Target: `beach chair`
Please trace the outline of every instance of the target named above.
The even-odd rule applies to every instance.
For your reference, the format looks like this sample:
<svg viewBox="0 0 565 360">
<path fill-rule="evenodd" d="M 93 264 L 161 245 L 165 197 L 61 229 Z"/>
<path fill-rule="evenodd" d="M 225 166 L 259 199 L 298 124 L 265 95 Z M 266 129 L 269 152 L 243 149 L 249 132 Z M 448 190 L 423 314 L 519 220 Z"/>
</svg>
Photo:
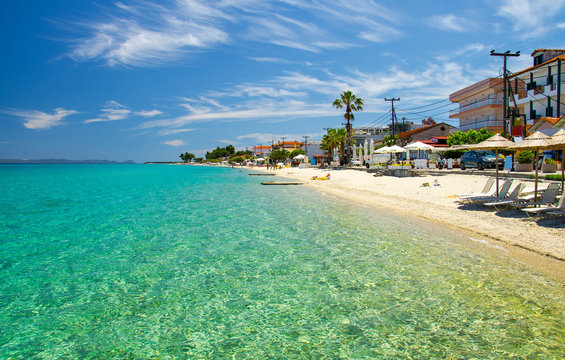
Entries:
<svg viewBox="0 0 565 360">
<path fill-rule="evenodd" d="M 557 205 L 558 206 L 553 206 L 553 202 L 550 204 L 543 205 L 539 207 L 529 208 L 522 208 L 521 210 L 525 212 L 528 216 L 529 217 L 537 215 L 541 216 L 543 214 L 547 212 L 552 212 L 552 216 L 554 212 L 555 213 L 561 212 L 565 212 L 565 200 L 564 202 L 565 196 L 563 195 L 562 195 Z"/>
<path fill-rule="evenodd" d="M 518 200 L 512 203 L 508 204 L 508 206 L 518 209 L 522 209 L 533 207 L 545 207 L 554 203 L 558 193 L 560 189 L 560 185 L 558 184 L 552 183 L 543 191 L 543 195 L 539 201 L 533 198 L 529 201 Z"/>
<path fill-rule="evenodd" d="M 495 194 L 493 192 L 489 193 L 492 187 L 495 182 L 495 178 L 490 177 L 485 184 L 481 192 L 479 193 L 472 193 L 472 192 L 465 194 L 458 194 L 456 195 L 460 198 L 465 198 L 471 196 L 471 197 L 476 196 L 491 196 Z"/>
<path fill-rule="evenodd" d="M 499 190 L 499 192 L 498 196 L 487 196 L 481 195 L 473 197 L 467 197 L 463 199 L 462 200 L 473 203 L 482 203 L 491 202 L 499 200 L 504 200 L 508 193 L 513 181 L 511 180 L 506 180 Z"/>
<path fill-rule="evenodd" d="M 484 203 L 482 204 L 488 207 L 493 207 L 498 210 L 499 204 L 501 203 L 505 203 L 509 201 L 516 201 L 519 197 L 525 187 L 525 184 L 521 183 L 514 188 L 514 189 L 506 198 Z"/>
</svg>

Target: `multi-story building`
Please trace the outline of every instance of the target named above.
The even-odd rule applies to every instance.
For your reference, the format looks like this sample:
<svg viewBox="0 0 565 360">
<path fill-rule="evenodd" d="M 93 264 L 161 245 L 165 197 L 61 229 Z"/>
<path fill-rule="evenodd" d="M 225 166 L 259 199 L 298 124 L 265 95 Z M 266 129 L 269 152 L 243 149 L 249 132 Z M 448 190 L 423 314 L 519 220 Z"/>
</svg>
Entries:
<svg viewBox="0 0 565 360">
<path fill-rule="evenodd" d="M 521 119 L 526 119 L 523 125 L 519 119 L 515 125 L 520 128 L 512 132 L 523 131 L 522 125 L 526 126 L 534 124 L 540 117 L 555 118 L 559 118 L 565 114 L 565 95 L 562 89 L 565 78 L 565 69 L 562 63 L 565 59 L 565 50 L 553 49 L 537 49 L 531 55 L 533 58 L 533 66 L 512 74 L 509 78 L 509 82 L 512 90 L 509 97 L 509 108 L 518 108 Z"/>
<path fill-rule="evenodd" d="M 472 129 L 477 129 L 486 128 L 492 131 L 498 132 L 502 131 L 504 125 L 503 112 L 504 93 L 503 90 L 503 80 L 499 78 L 488 78 L 466 87 L 449 95 L 449 101 L 459 104 L 458 108 L 451 111 L 449 117 L 459 119 L 459 130 L 464 131 Z"/>
</svg>

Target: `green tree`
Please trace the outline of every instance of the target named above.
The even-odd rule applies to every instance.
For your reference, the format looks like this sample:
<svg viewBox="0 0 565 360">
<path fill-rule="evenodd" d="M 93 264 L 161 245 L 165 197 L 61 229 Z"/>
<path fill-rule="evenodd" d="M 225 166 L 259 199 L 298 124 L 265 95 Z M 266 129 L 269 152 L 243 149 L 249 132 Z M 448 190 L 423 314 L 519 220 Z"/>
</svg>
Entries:
<svg viewBox="0 0 565 360">
<path fill-rule="evenodd" d="M 382 142 L 384 146 L 392 146 L 396 143 L 398 142 L 399 138 L 396 134 L 394 137 L 394 142 L 393 139 L 391 136 L 388 135 L 383 138 Z"/>
<path fill-rule="evenodd" d="M 253 155 L 253 152 L 250 150 L 240 150 L 235 153 L 236 156 L 241 156 L 248 157 Z"/>
<path fill-rule="evenodd" d="M 321 142 L 321 148 L 327 151 L 331 160 L 334 156 L 334 149 L 337 148 L 340 150 L 342 157 L 346 154 L 344 150 L 346 143 L 347 134 L 345 129 L 341 128 L 336 129 L 332 128 L 327 130 L 327 134 L 324 135 Z"/>
<path fill-rule="evenodd" d="M 289 156 L 289 152 L 285 149 L 278 149 L 272 151 L 269 156 L 270 160 L 276 163 L 277 162 L 284 162 Z"/>
<path fill-rule="evenodd" d="M 475 144 L 483 141 L 494 135 L 494 133 L 485 128 L 481 128 L 479 131 L 472 129 L 464 132 L 460 131 L 455 132 L 449 135 L 447 141 L 448 145 L 452 146 L 454 145 Z"/>
<path fill-rule="evenodd" d="M 180 156 L 179 157 L 186 163 L 190 162 L 194 157 L 195 159 L 195 155 L 187 152 L 183 153 L 185 154 L 180 154 Z"/>
<path fill-rule="evenodd" d="M 338 109 L 342 109 L 344 106 L 346 110 L 344 116 L 347 122 L 346 125 L 346 149 L 345 160 L 346 164 L 350 164 L 350 156 L 351 130 L 351 122 L 354 118 L 353 112 L 361 111 L 363 110 L 364 102 L 362 98 L 356 97 L 351 91 L 347 90 L 340 94 L 340 98 L 334 100 L 333 105 Z"/>
<path fill-rule="evenodd" d="M 216 149 L 211 152 L 207 152 L 205 156 L 207 160 L 213 160 L 221 158 L 232 157 L 235 155 L 235 150 L 233 146 L 229 145 L 224 148 L 217 147 Z"/>
<path fill-rule="evenodd" d="M 229 158 L 228 162 L 229 161 L 231 163 L 240 163 L 244 161 L 245 159 L 245 157 L 243 156 L 236 156 Z"/>
</svg>

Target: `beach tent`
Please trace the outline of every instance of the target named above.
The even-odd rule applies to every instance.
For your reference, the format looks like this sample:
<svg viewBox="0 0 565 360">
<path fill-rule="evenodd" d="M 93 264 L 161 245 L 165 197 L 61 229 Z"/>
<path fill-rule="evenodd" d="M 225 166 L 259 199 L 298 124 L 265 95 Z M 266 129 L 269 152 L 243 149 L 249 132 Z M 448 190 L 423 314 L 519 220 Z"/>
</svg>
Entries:
<svg viewBox="0 0 565 360">
<path fill-rule="evenodd" d="M 562 152 L 562 157 L 561 168 L 562 172 L 561 181 L 561 188 L 563 192 L 564 186 L 564 181 L 565 173 L 564 175 L 565 167 L 565 129 L 561 129 L 551 137 L 548 149 L 560 149 Z"/>
<path fill-rule="evenodd" d="M 474 144 L 468 147 L 470 148 L 480 150 L 495 150 L 496 156 L 496 195 L 499 196 L 499 171 L 498 164 L 499 150 L 509 148 L 507 147 L 511 146 L 515 144 L 513 142 L 505 138 L 499 134 L 495 134 L 489 138 L 477 144 Z"/>
<path fill-rule="evenodd" d="M 550 144 L 550 137 L 538 131 L 535 132 L 535 133 L 527 137 L 523 140 L 508 147 L 507 146 L 507 150 L 515 151 L 516 150 L 533 150 L 535 154 L 534 158 L 535 170 L 535 199 L 537 199 L 538 187 L 538 154 L 541 149 L 547 148 Z"/>
</svg>

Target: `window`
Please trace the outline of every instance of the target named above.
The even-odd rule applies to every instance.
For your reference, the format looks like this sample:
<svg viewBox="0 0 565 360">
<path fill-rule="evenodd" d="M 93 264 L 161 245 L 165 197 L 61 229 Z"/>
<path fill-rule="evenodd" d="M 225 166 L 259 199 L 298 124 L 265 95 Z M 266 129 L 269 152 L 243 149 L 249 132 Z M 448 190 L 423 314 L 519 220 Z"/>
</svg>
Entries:
<svg viewBox="0 0 565 360">
<path fill-rule="evenodd" d="M 543 59 L 544 61 L 544 56 L 545 55 L 541 54 L 534 57 L 534 66 L 538 65 L 544 62 Z"/>
</svg>

